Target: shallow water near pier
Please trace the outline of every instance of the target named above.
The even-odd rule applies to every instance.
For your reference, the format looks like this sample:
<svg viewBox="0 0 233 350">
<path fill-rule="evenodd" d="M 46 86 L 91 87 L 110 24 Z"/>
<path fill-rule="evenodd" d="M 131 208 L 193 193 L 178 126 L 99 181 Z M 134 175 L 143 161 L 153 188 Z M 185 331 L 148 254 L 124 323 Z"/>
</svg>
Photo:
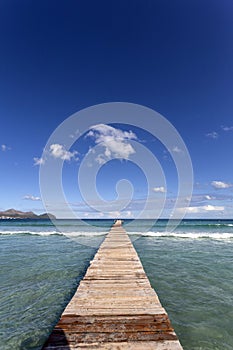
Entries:
<svg viewBox="0 0 233 350">
<path fill-rule="evenodd" d="M 219 221 L 186 220 L 172 233 L 167 232 L 164 221 L 159 222 L 145 233 L 145 221 L 138 221 L 130 227 L 130 235 L 152 285 L 168 313 L 177 334 L 185 350 L 229 350 L 233 348 L 232 320 L 233 316 L 233 221 Z M 72 231 L 73 239 L 68 238 L 63 231 L 59 232 L 50 221 L 4 221 L 0 222 L 0 258 L 1 268 L 0 272 L 1 286 L 0 297 L 1 303 L 0 316 L 0 350 L 15 350 L 24 349 L 39 350 L 48 336 L 66 305 L 75 291 L 99 245 L 103 240 L 113 220 L 92 221 L 89 228 L 69 222 L 63 222 L 64 230 Z"/>
</svg>

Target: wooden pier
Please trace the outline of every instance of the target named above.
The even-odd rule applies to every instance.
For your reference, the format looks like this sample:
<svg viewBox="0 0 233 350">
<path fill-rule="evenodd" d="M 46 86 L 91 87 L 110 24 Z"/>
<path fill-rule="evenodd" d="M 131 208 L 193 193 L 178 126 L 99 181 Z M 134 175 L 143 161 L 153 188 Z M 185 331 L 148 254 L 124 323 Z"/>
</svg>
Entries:
<svg viewBox="0 0 233 350">
<path fill-rule="evenodd" d="M 172 327 L 166 311 L 161 305 L 157 295 L 151 286 L 136 252 L 127 234 L 121 225 L 121 221 L 117 220 L 103 242 L 91 263 L 75 294 L 68 305 L 44 346 L 43 350 L 93 349 L 110 350 L 145 350 L 149 349 L 166 350 L 183 350 Z"/>
</svg>

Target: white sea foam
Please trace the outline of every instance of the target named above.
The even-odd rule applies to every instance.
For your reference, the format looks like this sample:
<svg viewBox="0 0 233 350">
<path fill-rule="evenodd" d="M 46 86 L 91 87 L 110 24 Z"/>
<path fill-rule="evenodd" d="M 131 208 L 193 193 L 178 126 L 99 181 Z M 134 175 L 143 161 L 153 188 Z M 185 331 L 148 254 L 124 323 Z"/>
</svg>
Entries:
<svg viewBox="0 0 233 350">
<path fill-rule="evenodd" d="M 106 235 L 106 232 L 90 232 L 92 231 L 86 232 L 85 231 L 79 232 L 75 232 L 77 231 L 72 232 L 68 232 L 52 231 L 44 231 L 18 230 L 13 230 L 9 231 L 0 231 L 0 235 L 13 235 L 22 234 L 46 236 L 55 235 L 62 235 L 70 237 L 74 237 L 85 236 L 89 237 L 94 236 L 99 236 Z"/>
<path fill-rule="evenodd" d="M 0 235 L 13 235 L 20 234 L 37 235 L 45 236 L 50 235 L 56 235 L 63 234 L 57 231 L 34 231 L 18 230 L 12 230 L 10 231 L 0 231 Z"/>
<path fill-rule="evenodd" d="M 61 234 L 65 235 L 72 238 L 73 237 L 85 236 L 86 237 L 98 236 L 102 236 L 107 234 L 107 232 L 94 232 L 88 231 L 90 232 L 85 231 L 81 232 L 77 232 L 73 231 L 75 232 L 62 232 Z"/>
<path fill-rule="evenodd" d="M 208 224 L 208 226 L 215 226 L 219 227 L 222 226 L 229 227 L 233 227 L 233 224 L 229 223 L 225 224 L 227 223 L 220 223 L 216 224 Z"/>
<path fill-rule="evenodd" d="M 127 232 L 131 236 L 157 237 L 164 238 L 172 238 L 195 239 L 211 239 L 222 240 L 233 239 L 233 233 L 221 232 L 215 232 L 217 233 L 211 232 L 176 232 L 162 231 L 164 232 L 159 231 L 155 232 L 154 231 L 144 232 L 140 232 L 134 231 L 136 232 Z M 61 235 L 66 236 L 71 238 L 82 237 L 91 237 L 102 236 L 107 234 L 107 232 L 99 231 L 66 231 L 68 232 L 62 231 L 62 232 L 54 230 L 49 231 L 43 230 L 44 231 L 30 230 L 0 230 L 0 235 L 18 235 L 22 234 L 46 236 L 55 235 Z M 232 226 L 233 224 L 228 224 Z"/>
<path fill-rule="evenodd" d="M 143 233 L 137 232 L 129 232 L 130 235 L 136 235 L 148 237 L 158 237 L 175 238 L 202 239 L 206 238 L 220 240 L 233 239 L 233 233 L 216 233 L 210 232 L 212 233 L 204 232 L 167 232 L 169 231 L 161 232 L 154 232 L 151 231 Z"/>
</svg>

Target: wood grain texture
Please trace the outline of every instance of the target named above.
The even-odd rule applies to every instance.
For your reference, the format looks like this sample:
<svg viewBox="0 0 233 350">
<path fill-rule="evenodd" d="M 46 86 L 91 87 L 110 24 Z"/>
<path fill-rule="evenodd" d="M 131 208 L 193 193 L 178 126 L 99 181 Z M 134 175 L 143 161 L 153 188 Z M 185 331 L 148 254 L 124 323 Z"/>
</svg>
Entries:
<svg viewBox="0 0 233 350">
<path fill-rule="evenodd" d="M 156 293 L 151 286 L 138 256 L 127 234 L 118 220 L 113 226 L 95 256 L 77 290 L 45 344 L 42 350 L 95 349 L 128 350 L 132 349 L 139 350 L 155 349 L 160 350 L 182 350 L 181 346 L 165 310 L 162 306 Z"/>
</svg>

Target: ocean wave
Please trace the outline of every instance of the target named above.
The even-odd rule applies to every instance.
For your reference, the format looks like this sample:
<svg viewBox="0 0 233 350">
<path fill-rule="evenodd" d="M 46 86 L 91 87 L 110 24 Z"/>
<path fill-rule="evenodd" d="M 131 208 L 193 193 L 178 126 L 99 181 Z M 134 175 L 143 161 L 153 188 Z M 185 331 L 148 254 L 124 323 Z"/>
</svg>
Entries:
<svg viewBox="0 0 233 350">
<path fill-rule="evenodd" d="M 57 231 L 35 231 L 17 230 L 12 230 L 10 231 L 2 231 L 1 230 L 0 235 L 39 235 L 43 236 L 52 235 L 61 235 L 63 234 Z"/>
<path fill-rule="evenodd" d="M 169 231 L 161 232 L 154 232 L 150 231 L 148 232 L 143 233 L 137 232 L 129 232 L 129 235 L 135 235 L 147 237 L 172 238 L 193 239 L 207 239 L 226 240 L 233 239 L 233 233 L 216 233 L 210 232 L 212 233 L 204 232 L 167 232 Z"/>
<path fill-rule="evenodd" d="M 95 236 L 101 236 L 106 235 L 106 232 L 90 232 L 92 231 L 86 232 L 85 231 L 79 232 L 70 232 L 50 231 L 33 231 L 19 230 L 15 231 L 11 230 L 12 231 L 2 231 L 1 230 L 0 235 L 37 235 L 42 236 L 59 235 L 71 237 L 88 236 L 88 237 Z"/>
<path fill-rule="evenodd" d="M 233 233 L 225 232 L 215 232 L 217 233 L 211 232 L 178 232 L 160 231 L 156 231 L 140 232 L 134 231 L 136 232 L 126 232 L 131 236 L 155 237 L 162 238 L 169 238 L 192 239 L 205 239 L 226 240 L 233 239 Z M 50 236 L 57 235 L 66 236 L 70 238 L 83 237 L 92 237 L 103 236 L 107 234 L 107 232 L 99 231 L 80 231 L 62 232 L 54 230 L 55 231 L 39 231 L 35 230 L 35 231 L 29 230 L 31 231 L 21 230 L 13 230 L 9 231 L 0 231 L 0 235 L 29 235 Z"/>
<path fill-rule="evenodd" d="M 233 224 L 231 223 L 218 223 L 214 224 L 209 224 L 206 226 L 211 227 L 219 227 L 217 228 L 222 227 L 233 227 Z M 206 225 L 201 225 L 204 226 Z"/>
<path fill-rule="evenodd" d="M 186 222 L 182 223 L 179 226 L 187 228 L 196 228 L 201 229 L 201 228 L 205 229 L 216 228 L 218 229 L 222 227 L 222 228 L 227 227 L 233 227 L 233 223 L 197 223 L 184 223 Z M 169 228 L 169 225 L 168 226 Z"/>
</svg>

